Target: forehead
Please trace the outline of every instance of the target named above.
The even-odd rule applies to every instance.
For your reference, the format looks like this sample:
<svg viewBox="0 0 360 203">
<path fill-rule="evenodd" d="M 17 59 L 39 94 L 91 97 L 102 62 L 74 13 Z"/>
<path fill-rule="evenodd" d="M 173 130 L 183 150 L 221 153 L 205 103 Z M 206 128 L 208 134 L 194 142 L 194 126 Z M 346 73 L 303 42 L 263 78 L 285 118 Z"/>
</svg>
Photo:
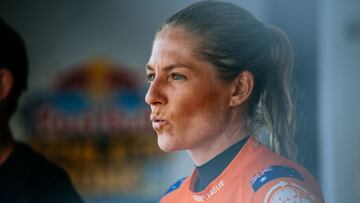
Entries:
<svg viewBox="0 0 360 203">
<path fill-rule="evenodd" d="M 158 33 L 155 38 L 152 50 L 151 56 L 148 63 L 150 65 L 154 65 L 157 63 L 165 63 L 169 61 L 176 60 L 180 60 L 185 62 L 189 60 L 195 60 L 195 59 L 199 60 L 194 51 L 196 46 L 198 42 L 197 38 L 191 34 L 184 31 L 180 28 L 168 28 Z"/>
</svg>

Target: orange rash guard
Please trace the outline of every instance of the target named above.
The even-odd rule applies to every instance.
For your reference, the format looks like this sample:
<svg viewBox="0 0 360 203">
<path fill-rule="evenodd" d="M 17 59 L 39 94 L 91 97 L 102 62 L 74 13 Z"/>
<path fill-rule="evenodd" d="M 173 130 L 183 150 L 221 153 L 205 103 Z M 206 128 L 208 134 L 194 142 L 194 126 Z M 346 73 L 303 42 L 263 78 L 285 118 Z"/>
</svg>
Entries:
<svg viewBox="0 0 360 203">
<path fill-rule="evenodd" d="M 252 137 L 251 137 L 235 157 L 219 176 L 212 181 L 202 192 L 192 192 L 197 178 L 197 172 L 195 169 L 190 177 L 182 178 L 173 185 L 162 198 L 160 203 L 196 203 L 200 202 L 213 203 L 281 203 L 289 202 L 294 203 L 322 203 L 324 202 L 320 189 L 315 180 L 308 171 L 301 166 L 274 153 L 265 146 L 261 144 Z"/>
</svg>

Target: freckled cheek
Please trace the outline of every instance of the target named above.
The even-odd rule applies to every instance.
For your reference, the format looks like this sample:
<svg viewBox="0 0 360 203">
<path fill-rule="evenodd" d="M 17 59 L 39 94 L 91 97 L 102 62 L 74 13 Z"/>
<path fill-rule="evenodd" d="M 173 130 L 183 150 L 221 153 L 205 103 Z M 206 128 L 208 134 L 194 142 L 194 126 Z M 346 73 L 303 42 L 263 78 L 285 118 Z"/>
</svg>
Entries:
<svg viewBox="0 0 360 203">
<path fill-rule="evenodd" d="M 171 120 L 172 120 L 178 125 L 183 125 L 185 122 L 190 120 L 193 115 L 194 117 L 194 113 L 198 107 L 198 105 L 190 101 L 190 98 L 189 100 L 181 101 L 180 100 L 176 101 L 176 103 L 173 107 L 171 113 Z"/>
<path fill-rule="evenodd" d="M 205 96 L 190 97 L 188 96 L 186 100 L 180 101 L 182 100 L 177 100 L 176 106 L 174 107 L 171 116 L 173 122 L 174 120 L 174 126 L 176 129 L 185 130 L 186 128 L 205 125 L 210 120 L 214 119 L 217 106 L 214 102 L 210 100 Z"/>
</svg>

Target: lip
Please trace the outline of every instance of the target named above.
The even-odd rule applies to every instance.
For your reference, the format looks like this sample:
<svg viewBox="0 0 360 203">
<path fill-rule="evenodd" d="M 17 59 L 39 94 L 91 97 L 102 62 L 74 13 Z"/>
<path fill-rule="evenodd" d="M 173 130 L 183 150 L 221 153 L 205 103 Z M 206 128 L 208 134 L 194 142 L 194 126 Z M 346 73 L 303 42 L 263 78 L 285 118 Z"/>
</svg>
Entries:
<svg viewBox="0 0 360 203">
<path fill-rule="evenodd" d="M 151 116 L 150 119 L 152 123 L 152 127 L 155 129 L 157 129 L 161 128 L 165 125 L 168 124 L 168 121 L 164 119 L 153 116 Z"/>
</svg>

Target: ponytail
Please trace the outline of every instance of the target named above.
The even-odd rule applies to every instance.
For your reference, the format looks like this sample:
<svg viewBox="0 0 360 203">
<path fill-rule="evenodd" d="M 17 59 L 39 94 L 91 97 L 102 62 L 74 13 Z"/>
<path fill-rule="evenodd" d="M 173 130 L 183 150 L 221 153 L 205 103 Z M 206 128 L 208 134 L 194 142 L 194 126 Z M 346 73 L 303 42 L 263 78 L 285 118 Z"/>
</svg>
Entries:
<svg viewBox="0 0 360 203">
<path fill-rule="evenodd" d="M 295 159 L 293 145 L 294 123 L 294 118 L 293 103 L 290 91 L 291 91 L 290 82 L 292 76 L 293 64 L 293 53 L 292 48 L 285 34 L 280 30 L 272 26 L 267 26 L 267 31 L 269 36 L 270 48 L 270 62 L 268 68 L 267 84 L 266 84 L 263 92 L 260 96 L 259 105 L 259 110 L 263 120 L 269 132 L 269 139 L 272 150 L 290 159 Z"/>
</svg>

